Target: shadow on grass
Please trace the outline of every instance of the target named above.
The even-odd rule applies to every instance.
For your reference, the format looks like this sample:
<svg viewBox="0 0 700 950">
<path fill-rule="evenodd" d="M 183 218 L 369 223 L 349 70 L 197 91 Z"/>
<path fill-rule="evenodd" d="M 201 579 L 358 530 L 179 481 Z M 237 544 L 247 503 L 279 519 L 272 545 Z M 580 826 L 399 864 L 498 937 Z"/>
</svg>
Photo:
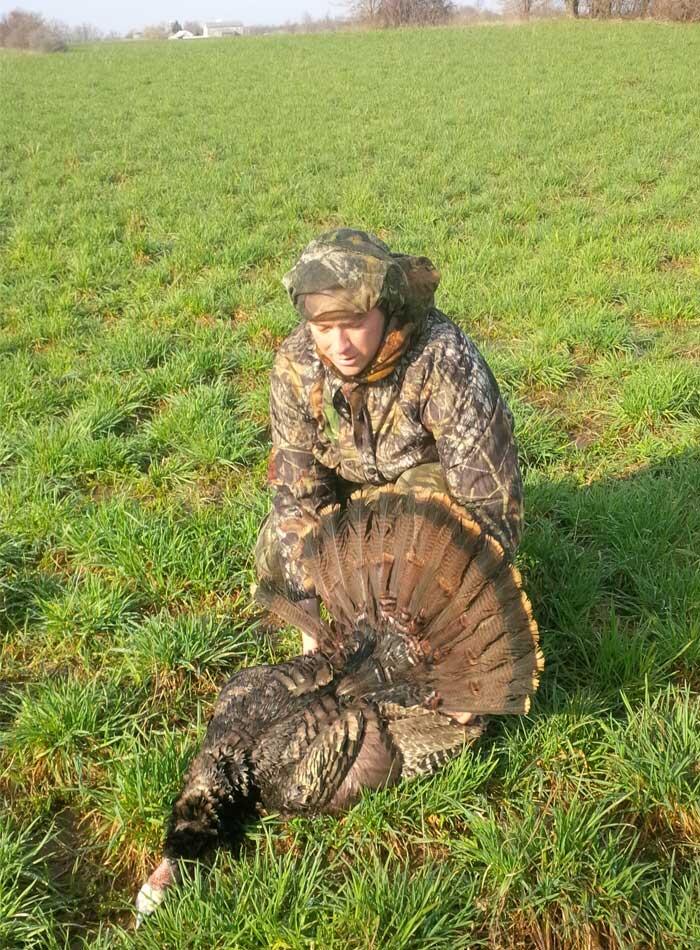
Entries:
<svg viewBox="0 0 700 950">
<path fill-rule="evenodd" d="M 541 632 L 546 667 L 534 712 L 557 712 L 575 696 L 596 712 L 622 710 L 622 693 L 633 699 L 647 692 L 653 696 L 670 682 L 697 686 L 700 655 L 700 451 L 652 464 L 624 478 L 599 481 L 583 487 L 567 480 L 540 480 L 533 473 L 526 491 L 528 524 L 518 558 Z"/>
</svg>

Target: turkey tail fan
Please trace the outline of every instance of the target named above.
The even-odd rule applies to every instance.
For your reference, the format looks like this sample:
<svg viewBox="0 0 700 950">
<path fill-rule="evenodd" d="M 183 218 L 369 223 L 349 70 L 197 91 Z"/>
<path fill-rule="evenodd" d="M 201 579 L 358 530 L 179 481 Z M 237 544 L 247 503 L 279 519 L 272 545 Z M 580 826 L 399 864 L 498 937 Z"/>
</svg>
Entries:
<svg viewBox="0 0 700 950">
<path fill-rule="evenodd" d="M 507 560 L 502 547 L 445 494 L 418 489 L 409 494 L 388 486 L 352 495 L 342 516 L 336 509 L 325 513 L 304 538 L 305 566 L 334 621 L 336 636 L 356 645 L 362 629 L 371 628 L 376 644 L 367 660 L 373 669 L 353 676 L 355 682 L 422 685 L 434 691 L 441 712 L 489 714 L 526 712 L 543 664 L 536 625 L 517 570 Z"/>
</svg>

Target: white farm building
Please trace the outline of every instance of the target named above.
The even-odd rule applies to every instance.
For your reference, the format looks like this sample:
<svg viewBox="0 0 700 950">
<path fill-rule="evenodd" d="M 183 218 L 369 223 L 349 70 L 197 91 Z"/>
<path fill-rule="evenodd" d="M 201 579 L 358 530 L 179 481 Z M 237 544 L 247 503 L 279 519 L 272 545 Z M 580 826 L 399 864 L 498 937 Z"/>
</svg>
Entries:
<svg viewBox="0 0 700 950">
<path fill-rule="evenodd" d="M 208 21 L 202 23 L 204 37 L 214 37 L 237 36 L 243 35 L 246 31 L 244 25 L 238 21 L 218 20 Z"/>
</svg>

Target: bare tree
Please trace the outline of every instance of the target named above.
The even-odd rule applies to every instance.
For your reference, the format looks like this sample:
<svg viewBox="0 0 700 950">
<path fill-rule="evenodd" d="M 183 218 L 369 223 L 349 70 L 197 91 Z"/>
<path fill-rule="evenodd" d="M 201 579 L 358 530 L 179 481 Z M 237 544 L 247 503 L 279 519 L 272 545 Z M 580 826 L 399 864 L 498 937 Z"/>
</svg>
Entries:
<svg viewBox="0 0 700 950">
<path fill-rule="evenodd" d="M 505 15 L 517 17 L 523 19 L 529 19 L 534 12 L 535 0 L 501 0 L 501 5 Z"/>
<path fill-rule="evenodd" d="M 501 14 L 488 7 L 486 7 L 483 0 L 475 0 L 475 3 L 459 4 L 455 5 L 451 18 L 451 22 L 457 24 L 468 24 L 476 22 L 493 22 L 501 19 Z"/>
<path fill-rule="evenodd" d="M 379 17 L 379 13 L 381 6 L 381 0 L 351 0 L 347 5 L 350 14 L 353 19 L 361 23 L 368 24 L 376 23 Z"/>
<path fill-rule="evenodd" d="M 203 27 L 201 23 L 197 21 L 189 20 L 191 21 L 185 21 L 182 28 L 197 36 L 203 35 Z"/>
<path fill-rule="evenodd" d="M 152 24 L 144 27 L 142 32 L 145 39 L 166 39 L 170 34 L 168 23 L 161 23 L 157 24 Z"/>
<path fill-rule="evenodd" d="M 65 39 L 70 45 L 96 42 L 105 38 L 105 34 L 98 28 L 91 24 L 84 23 L 77 26 L 71 27 L 65 27 L 62 32 Z"/>
<path fill-rule="evenodd" d="M 455 9 L 453 0 L 349 0 L 347 6 L 353 19 L 360 23 L 385 27 L 396 27 L 410 25 L 433 25 L 445 22 L 451 18 Z"/>
<path fill-rule="evenodd" d="M 0 19 L 0 47 L 7 47 L 48 52 L 63 51 L 66 47 L 66 42 L 62 34 L 61 25 L 49 23 L 39 14 L 14 9 Z"/>
<path fill-rule="evenodd" d="M 696 22 L 700 21 L 700 4 L 699 0 L 651 0 L 650 7 L 651 15 L 660 19 L 666 19 L 687 22 Z"/>
<path fill-rule="evenodd" d="M 362 24 L 387 27 L 410 26 L 430 26 L 448 21 L 453 15 L 455 6 L 452 0 L 349 0 L 347 5 L 353 19 Z"/>
</svg>

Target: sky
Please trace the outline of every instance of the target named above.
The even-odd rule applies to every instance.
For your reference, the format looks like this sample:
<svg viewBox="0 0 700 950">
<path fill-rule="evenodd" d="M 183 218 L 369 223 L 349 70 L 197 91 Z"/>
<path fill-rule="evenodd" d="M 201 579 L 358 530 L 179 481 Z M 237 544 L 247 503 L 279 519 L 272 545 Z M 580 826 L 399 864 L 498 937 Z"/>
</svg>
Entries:
<svg viewBox="0 0 700 950">
<path fill-rule="evenodd" d="M 144 0 L 97 0 L 11 0 L 0 0 L 0 16 L 17 8 L 39 13 L 50 19 L 56 19 L 72 25 L 89 23 L 105 31 L 113 30 L 123 33 L 130 29 L 165 21 L 232 19 L 248 25 L 265 24 L 280 24 L 290 20 L 299 20 L 306 11 L 316 19 L 328 14 L 335 17 L 344 16 L 345 8 L 340 0 Z"/>
</svg>

